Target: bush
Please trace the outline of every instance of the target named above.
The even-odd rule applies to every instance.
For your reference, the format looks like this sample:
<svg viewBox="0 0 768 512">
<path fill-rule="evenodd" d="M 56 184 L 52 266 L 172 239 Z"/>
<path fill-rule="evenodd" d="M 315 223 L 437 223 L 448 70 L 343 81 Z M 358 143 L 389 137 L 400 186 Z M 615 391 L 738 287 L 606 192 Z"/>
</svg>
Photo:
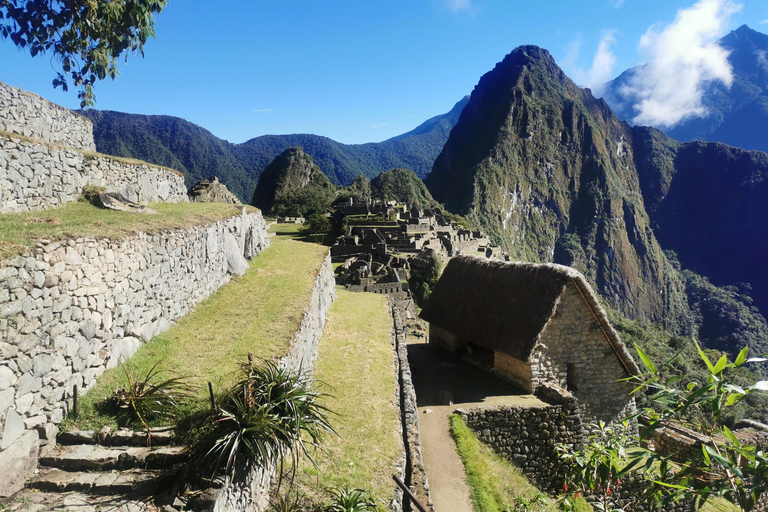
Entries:
<svg viewBox="0 0 768 512">
<path fill-rule="evenodd" d="M 251 464 L 263 466 L 273 465 L 279 466 L 281 474 L 285 455 L 291 454 L 294 471 L 298 466 L 298 458 L 302 453 L 314 464 L 311 449 L 322 448 L 324 434 L 335 432 L 328 420 L 329 410 L 320 404 L 321 393 L 312 390 L 313 381 L 279 367 L 274 361 L 260 359 L 257 364 L 253 354 L 249 354 L 248 363 L 241 366 L 242 378 L 225 396 L 215 423 L 214 441 L 207 453 L 215 474 L 222 471 L 232 479 L 239 460 L 245 459 Z"/>
</svg>

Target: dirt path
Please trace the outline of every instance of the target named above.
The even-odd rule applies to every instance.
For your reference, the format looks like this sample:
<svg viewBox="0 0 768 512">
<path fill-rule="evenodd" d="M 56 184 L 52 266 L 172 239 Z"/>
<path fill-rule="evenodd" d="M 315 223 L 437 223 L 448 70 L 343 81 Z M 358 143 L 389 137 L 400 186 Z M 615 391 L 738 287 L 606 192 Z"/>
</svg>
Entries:
<svg viewBox="0 0 768 512">
<path fill-rule="evenodd" d="M 469 488 L 465 481 L 464 467 L 456 451 L 455 444 L 450 434 L 448 417 L 458 408 L 469 408 L 481 405 L 521 404 L 532 405 L 543 403 L 532 395 L 520 395 L 517 390 L 505 382 L 457 358 L 419 342 L 413 342 L 408 345 L 409 357 L 417 397 L 423 458 L 432 497 L 436 512 L 473 512 Z M 449 406 L 439 405 L 439 390 L 448 390 L 453 394 L 454 405 Z"/>
</svg>

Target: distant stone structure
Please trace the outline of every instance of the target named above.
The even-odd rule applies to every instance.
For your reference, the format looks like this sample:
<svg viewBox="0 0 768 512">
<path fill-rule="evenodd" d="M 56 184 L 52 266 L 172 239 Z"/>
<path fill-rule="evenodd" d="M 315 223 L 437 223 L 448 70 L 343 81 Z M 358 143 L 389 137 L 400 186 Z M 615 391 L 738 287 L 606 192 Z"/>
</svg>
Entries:
<svg viewBox="0 0 768 512">
<path fill-rule="evenodd" d="M 189 201 L 181 173 L 142 162 L 117 158 L 95 153 L 91 121 L 37 96 L 0 83 L 0 213 L 27 211 L 59 206 L 78 199 L 84 187 L 89 185 L 103 187 L 109 192 L 115 192 L 136 203 Z"/>
<path fill-rule="evenodd" d="M 583 276 L 573 269 L 561 265 L 506 262 L 462 256 L 451 259 L 421 313 L 422 318 L 430 323 L 429 342 L 453 353 L 464 353 L 527 392 L 534 392 L 543 384 L 555 385 L 567 390 L 577 398 L 586 418 L 609 422 L 634 410 L 634 400 L 628 396 L 633 388 L 632 383 L 618 381 L 640 373 L 639 368 L 609 322 L 594 292 Z"/>
<path fill-rule="evenodd" d="M 482 232 L 463 229 L 448 220 L 440 209 L 423 209 L 416 205 L 410 206 L 392 201 L 385 202 L 352 198 L 334 206 L 334 216 L 338 224 L 350 219 L 356 222 L 348 227 L 348 232 L 339 237 L 331 248 L 331 255 L 334 262 L 345 262 L 337 277 L 337 283 L 346 286 L 349 291 L 388 294 L 398 299 L 409 295 L 408 274 L 412 263 L 428 259 L 432 253 L 444 259 L 460 254 L 480 254 L 488 257 L 501 256 L 500 249 L 491 245 Z"/>
<path fill-rule="evenodd" d="M 214 202 L 221 203 L 240 204 L 240 200 L 232 193 L 230 192 L 224 184 L 220 183 L 216 176 L 211 179 L 202 179 L 190 188 L 189 193 L 191 202 Z"/>
</svg>

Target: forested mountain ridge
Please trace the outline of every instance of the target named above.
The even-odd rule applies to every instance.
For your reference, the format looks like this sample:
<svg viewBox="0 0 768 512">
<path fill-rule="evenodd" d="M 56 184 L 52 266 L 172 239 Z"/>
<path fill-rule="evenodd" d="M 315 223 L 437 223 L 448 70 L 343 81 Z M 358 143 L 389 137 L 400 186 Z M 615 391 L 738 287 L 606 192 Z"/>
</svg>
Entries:
<svg viewBox="0 0 768 512">
<path fill-rule="evenodd" d="M 425 176 L 430 170 L 467 100 L 463 98 L 448 113 L 431 118 L 412 131 L 382 142 L 352 145 L 341 144 L 329 138 L 310 134 L 268 135 L 254 138 L 241 144 L 233 144 L 216 137 L 207 130 L 183 119 L 169 116 L 151 116 L 108 111 L 89 110 L 80 112 L 94 122 L 94 136 L 98 151 L 118 156 L 135 158 L 176 169 L 184 173 L 188 186 L 202 177 L 218 176 L 223 183 L 244 202 L 249 202 L 259 175 L 274 159 L 289 147 L 301 146 L 335 185 L 348 185 L 360 174 L 373 178 L 385 170 L 396 168 L 409 168 L 421 177 Z"/>
<path fill-rule="evenodd" d="M 684 141 L 703 140 L 720 142 L 745 149 L 768 151 L 768 36 L 743 25 L 720 39 L 717 44 L 729 52 L 728 60 L 733 70 L 733 82 L 729 87 L 718 81 L 709 84 L 701 101 L 707 112 L 704 117 L 692 117 L 664 130 L 666 134 L 677 140 Z M 616 114 L 624 120 L 631 121 L 637 113 L 635 106 L 639 99 L 624 88 L 632 82 L 634 74 L 642 71 L 642 65 L 627 70 L 606 85 L 604 97 Z"/>
<path fill-rule="evenodd" d="M 736 285 L 747 275 L 765 291 L 764 274 L 753 264 L 751 273 L 735 272 L 749 258 L 762 257 L 768 228 L 768 213 L 757 198 L 763 193 L 768 155 L 745 151 L 716 143 L 680 143 L 651 128 L 632 127 L 615 116 L 605 101 L 594 98 L 589 90 L 577 87 L 560 69 L 547 51 L 531 45 L 515 50 L 479 81 L 426 182 L 435 199 L 489 233 L 513 258 L 532 261 L 552 261 L 572 266 L 584 273 L 610 305 L 629 317 L 660 323 L 673 331 L 708 336 L 709 347 L 732 351 L 753 340 L 757 351 L 766 346 L 766 321 L 752 305 L 748 286 L 719 288 L 715 286 Z M 718 270 L 723 252 L 733 272 L 727 274 Z M 701 208 L 710 209 L 711 216 L 695 221 Z M 691 184 L 703 172 L 708 178 Z M 690 270 L 706 274 L 709 282 Z"/>
</svg>

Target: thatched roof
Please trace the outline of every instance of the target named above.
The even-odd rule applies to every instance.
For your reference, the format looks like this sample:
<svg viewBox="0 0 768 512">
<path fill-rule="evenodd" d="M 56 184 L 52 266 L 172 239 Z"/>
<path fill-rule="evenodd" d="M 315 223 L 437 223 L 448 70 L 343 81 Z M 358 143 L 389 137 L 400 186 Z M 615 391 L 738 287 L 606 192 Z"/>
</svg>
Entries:
<svg viewBox="0 0 768 512">
<path fill-rule="evenodd" d="M 569 267 L 553 264 L 539 264 L 483 259 L 471 256 L 459 256 L 451 259 L 433 290 L 428 302 L 422 311 L 421 317 L 432 324 L 493 350 L 506 353 L 524 362 L 528 359 L 541 333 L 554 314 L 560 298 L 569 283 L 573 283 L 581 294 L 622 364 L 630 375 L 640 375 L 640 370 L 610 324 L 594 292 L 582 274 Z"/>
</svg>

